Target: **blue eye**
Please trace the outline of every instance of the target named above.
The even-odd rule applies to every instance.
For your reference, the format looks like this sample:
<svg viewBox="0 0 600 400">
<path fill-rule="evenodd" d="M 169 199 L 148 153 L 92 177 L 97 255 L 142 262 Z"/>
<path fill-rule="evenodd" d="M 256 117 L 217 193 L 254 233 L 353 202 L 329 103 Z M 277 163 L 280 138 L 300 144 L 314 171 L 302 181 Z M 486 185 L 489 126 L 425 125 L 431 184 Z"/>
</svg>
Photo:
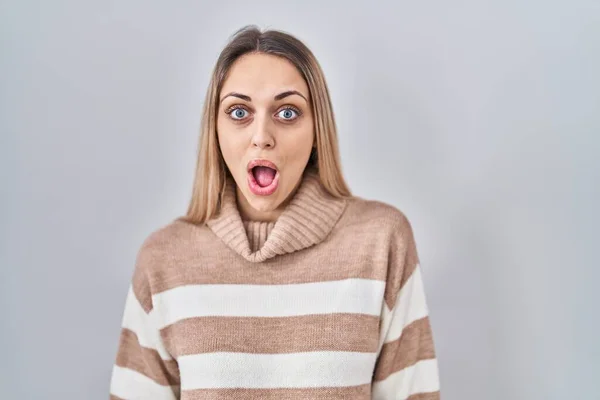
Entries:
<svg viewBox="0 0 600 400">
<path fill-rule="evenodd" d="M 241 108 L 236 108 L 229 114 L 231 115 L 233 119 L 239 120 L 245 118 L 247 111 Z"/>
<path fill-rule="evenodd" d="M 279 111 L 277 115 L 281 118 L 285 120 L 291 120 L 297 117 L 299 113 L 293 109 L 289 108 L 286 108 Z"/>
</svg>

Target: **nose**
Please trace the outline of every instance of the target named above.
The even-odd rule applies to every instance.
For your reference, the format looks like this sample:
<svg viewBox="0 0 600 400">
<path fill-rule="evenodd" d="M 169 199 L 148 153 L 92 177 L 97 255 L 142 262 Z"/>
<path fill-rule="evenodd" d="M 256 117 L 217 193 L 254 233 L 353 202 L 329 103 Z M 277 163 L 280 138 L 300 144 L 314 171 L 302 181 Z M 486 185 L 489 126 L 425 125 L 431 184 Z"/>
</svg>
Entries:
<svg viewBox="0 0 600 400">
<path fill-rule="evenodd" d="M 272 129 L 269 118 L 266 115 L 260 116 L 257 115 L 254 120 L 254 129 L 252 137 L 252 146 L 257 147 L 262 149 L 267 148 L 272 148 L 275 144 L 275 140 L 271 130 Z"/>
</svg>

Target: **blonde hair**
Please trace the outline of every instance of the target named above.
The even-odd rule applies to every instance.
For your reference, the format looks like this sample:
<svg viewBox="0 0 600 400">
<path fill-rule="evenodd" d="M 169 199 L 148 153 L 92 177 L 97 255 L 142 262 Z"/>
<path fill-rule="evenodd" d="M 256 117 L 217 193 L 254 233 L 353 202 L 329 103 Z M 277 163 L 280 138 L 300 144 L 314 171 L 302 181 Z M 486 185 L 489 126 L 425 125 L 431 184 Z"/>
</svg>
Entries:
<svg viewBox="0 0 600 400">
<path fill-rule="evenodd" d="M 316 146 L 311 154 L 307 167 L 313 167 L 317 169 L 321 183 L 332 196 L 339 198 L 351 197 L 351 193 L 342 174 L 335 120 L 328 88 L 322 71 L 318 62 L 312 53 L 300 40 L 285 32 L 274 30 L 261 31 L 256 25 L 248 25 L 234 33 L 218 58 L 208 87 L 202 112 L 201 132 L 195 176 L 191 199 L 186 215 L 178 218 L 195 224 L 203 224 L 219 212 L 222 197 L 229 172 L 221 153 L 216 132 L 219 95 L 228 71 L 238 58 L 248 53 L 262 53 L 283 57 L 296 66 L 308 85 L 315 124 Z"/>
</svg>

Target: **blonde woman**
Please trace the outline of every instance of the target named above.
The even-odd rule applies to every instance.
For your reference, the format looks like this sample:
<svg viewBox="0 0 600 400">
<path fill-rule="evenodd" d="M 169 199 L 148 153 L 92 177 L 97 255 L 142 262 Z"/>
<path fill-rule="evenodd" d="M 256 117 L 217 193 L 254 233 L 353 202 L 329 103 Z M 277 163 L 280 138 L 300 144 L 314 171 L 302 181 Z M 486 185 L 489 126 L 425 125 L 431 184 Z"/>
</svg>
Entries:
<svg viewBox="0 0 600 400">
<path fill-rule="evenodd" d="M 352 195 L 342 175 L 334 116 L 324 75 L 314 55 L 302 42 L 287 33 L 248 26 L 235 33 L 218 58 L 205 100 L 195 181 L 188 213 L 151 233 L 139 250 L 124 313 L 119 345 L 111 380 L 111 399 L 439 399 L 438 368 L 417 252 L 410 223 L 402 212 L 390 205 Z"/>
</svg>

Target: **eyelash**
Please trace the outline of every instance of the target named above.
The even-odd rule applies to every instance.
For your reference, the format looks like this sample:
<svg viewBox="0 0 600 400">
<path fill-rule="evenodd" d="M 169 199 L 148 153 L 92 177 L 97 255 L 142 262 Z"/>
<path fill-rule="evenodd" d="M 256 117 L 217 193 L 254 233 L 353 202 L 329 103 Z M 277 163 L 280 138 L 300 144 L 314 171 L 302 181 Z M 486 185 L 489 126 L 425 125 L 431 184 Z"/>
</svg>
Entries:
<svg viewBox="0 0 600 400">
<path fill-rule="evenodd" d="M 285 123 L 291 123 L 295 121 L 302 116 L 302 112 L 296 107 L 288 105 L 276 110 L 278 111 L 274 114 L 278 114 L 283 111 L 287 110 L 291 110 L 296 112 L 297 116 L 290 120 L 280 119 Z M 234 105 L 230 107 L 224 112 L 235 122 L 241 123 L 245 119 L 237 119 L 231 117 L 231 113 L 238 109 L 242 109 L 250 113 L 247 107 L 240 105 Z"/>
</svg>

